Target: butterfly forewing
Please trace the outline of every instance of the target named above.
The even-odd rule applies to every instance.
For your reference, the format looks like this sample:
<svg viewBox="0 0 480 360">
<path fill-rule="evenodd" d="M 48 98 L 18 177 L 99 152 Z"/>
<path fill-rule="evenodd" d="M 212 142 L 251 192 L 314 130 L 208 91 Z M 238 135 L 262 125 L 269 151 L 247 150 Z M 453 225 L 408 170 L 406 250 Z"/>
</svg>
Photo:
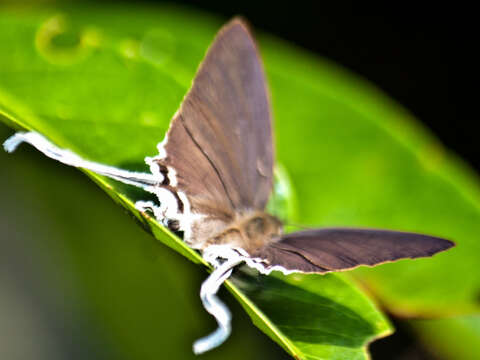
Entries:
<svg viewBox="0 0 480 360">
<path fill-rule="evenodd" d="M 324 272 L 346 270 L 362 265 L 374 266 L 386 262 L 406 258 L 414 258 L 430 256 L 440 251 L 446 250 L 454 245 L 451 241 L 431 236 L 412 233 L 382 230 L 339 228 L 325 228 L 291 233 L 282 236 L 278 242 L 271 243 L 258 251 L 252 256 L 266 260 L 269 266 L 279 266 L 291 271 L 295 270 L 305 272 L 326 273 Z"/>
<path fill-rule="evenodd" d="M 254 42 L 245 27 L 240 21 L 234 20 L 221 31 L 209 50 L 197 74 L 191 90 L 182 104 L 179 117 L 197 145 L 214 168 L 216 174 L 222 182 L 232 206 L 237 210 L 252 209 L 263 210 L 270 194 L 272 179 L 273 157 L 272 135 L 269 105 L 264 74 Z"/>
</svg>

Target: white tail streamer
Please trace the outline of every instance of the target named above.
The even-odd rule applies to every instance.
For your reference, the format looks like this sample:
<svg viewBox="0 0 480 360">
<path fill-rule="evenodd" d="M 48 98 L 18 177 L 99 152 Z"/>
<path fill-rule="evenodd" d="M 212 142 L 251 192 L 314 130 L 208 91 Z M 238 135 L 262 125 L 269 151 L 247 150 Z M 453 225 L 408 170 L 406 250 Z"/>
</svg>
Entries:
<svg viewBox="0 0 480 360">
<path fill-rule="evenodd" d="M 203 253 L 204 259 L 216 268 L 204 282 L 201 287 L 200 296 L 204 307 L 216 320 L 218 324 L 218 328 L 210 334 L 196 341 L 193 345 L 193 350 L 195 354 L 201 354 L 221 345 L 229 336 L 231 332 L 231 314 L 226 306 L 216 295 L 220 287 L 231 274 L 234 267 L 245 261 L 245 257 L 232 248 L 227 245 L 213 245 L 206 248 Z M 224 259 L 223 263 L 218 259 Z"/>
<path fill-rule="evenodd" d="M 6 140 L 3 145 L 5 150 L 10 153 L 14 151 L 21 143 L 25 142 L 30 144 L 47 156 L 62 163 L 79 168 L 87 169 L 99 174 L 109 177 L 124 183 L 146 189 L 163 181 L 163 177 L 160 173 L 155 175 L 148 173 L 135 172 L 124 170 L 90 161 L 83 159 L 76 154 L 69 150 L 59 148 L 46 139 L 45 137 L 36 132 L 18 132 Z"/>
</svg>

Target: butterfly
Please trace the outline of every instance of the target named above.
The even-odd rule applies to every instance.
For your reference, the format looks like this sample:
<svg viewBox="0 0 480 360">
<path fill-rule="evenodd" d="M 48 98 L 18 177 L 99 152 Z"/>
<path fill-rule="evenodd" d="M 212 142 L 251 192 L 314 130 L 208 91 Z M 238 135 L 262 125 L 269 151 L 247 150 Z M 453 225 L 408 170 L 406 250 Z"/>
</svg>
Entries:
<svg viewBox="0 0 480 360">
<path fill-rule="evenodd" d="M 265 275 L 275 270 L 288 274 L 294 272 L 321 274 L 352 269 L 361 265 L 372 266 L 399 259 L 425 257 L 452 247 L 455 243 L 441 238 L 420 234 L 385 230 L 342 228 L 320 228 L 284 234 L 281 220 L 265 211 L 272 192 L 274 168 L 274 153 L 271 111 L 265 75 L 257 47 L 249 30 L 242 20 L 234 19 L 221 29 L 209 49 L 180 108 L 174 116 L 164 139 L 158 145 L 158 155 L 145 158 L 151 173 L 137 173 L 85 160 L 70 151 L 58 148 L 41 135 L 34 132 L 15 134 L 4 143 L 5 150 L 11 152 L 22 142 L 28 142 L 47 155 L 68 165 L 85 168 L 128 184 L 140 187 L 158 196 L 159 204 L 148 201 L 138 201 L 135 206 L 140 210 L 153 212 L 156 219 L 173 230 L 183 232 L 183 239 L 189 246 L 202 252 L 203 257 L 216 268 L 202 286 L 201 295 L 204 306 L 217 320 L 219 327 L 216 332 L 194 343 L 194 352 L 201 353 L 220 345 L 230 334 L 230 317 L 228 309 L 215 295 L 219 287 L 237 265 L 243 262 Z"/>
</svg>

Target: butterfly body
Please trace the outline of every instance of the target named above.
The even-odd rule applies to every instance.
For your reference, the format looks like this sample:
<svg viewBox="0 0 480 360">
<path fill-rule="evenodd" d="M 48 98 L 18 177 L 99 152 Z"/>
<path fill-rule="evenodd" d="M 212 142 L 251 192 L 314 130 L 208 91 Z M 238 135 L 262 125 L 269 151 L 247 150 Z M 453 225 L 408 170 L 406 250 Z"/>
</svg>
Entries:
<svg viewBox="0 0 480 360">
<path fill-rule="evenodd" d="M 282 223 L 275 217 L 266 213 L 257 211 L 238 216 L 236 220 L 224 230 L 208 240 L 205 245 L 207 247 L 213 245 L 229 245 L 234 248 L 240 248 L 246 251 L 247 253 L 252 254 L 268 244 L 279 240 L 282 233 Z"/>
</svg>

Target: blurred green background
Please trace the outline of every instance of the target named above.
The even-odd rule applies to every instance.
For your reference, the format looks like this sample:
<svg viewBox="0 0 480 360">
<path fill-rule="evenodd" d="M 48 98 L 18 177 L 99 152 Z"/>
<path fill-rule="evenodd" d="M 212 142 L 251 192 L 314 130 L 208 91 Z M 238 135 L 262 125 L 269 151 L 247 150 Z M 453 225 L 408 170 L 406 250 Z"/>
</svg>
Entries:
<svg viewBox="0 0 480 360">
<path fill-rule="evenodd" d="M 365 82 L 324 60 L 317 58 L 259 32 L 260 43 L 272 92 L 278 157 L 291 176 L 298 209 L 295 221 L 303 224 L 369 226 L 426 232 L 455 239 L 460 246 L 431 260 L 404 262 L 355 272 L 358 281 L 394 319 L 399 331 L 393 341 L 381 340 L 374 350 L 374 358 L 418 358 L 475 359 L 479 353 L 478 298 L 479 291 L 479 195 L 476 176 L 426 132 L 408 113 Z M 26 146 L 13 155 L 0 153 L 2 191 L 1 220 L 0 319 L 0 354 L 2 359 L 61 359 L 70 358 L 114 359 L 193 358 L 190 341 L 214 328 L 214 321 L 203 311 L 197 293 L 206 273 L 144 232 L 93 183 L 76 171 L 50 161 Z M 23 119 L 93 159 L 128 168 L 142 168 L 141 159 L 152 152 L 166 128 L 212 36 L 225 19 L 208 16 L 194 9 L 172 8 L 172 4 L 124 5 L 26 5 L 12 10 L 9 3 L 1 14 L 3 60 L 0 75 L 0 104 L 5 119 Z M 234 314 L 234 335 L 221 349 L 202 356 L 206 358 L 289 358 L 285 353 L 254 326 L 239 305 L 225 291 L 221 292 Z M 399 320 L 395 317 L 449 317 L 445 320 Z M 63 22 L 69 26 L 57 35 L 54 28 Z M 1 140 L 13 132 L 1 125 Z M 83 18 L 91 22 L 86 28 Z"/>
</svg>

